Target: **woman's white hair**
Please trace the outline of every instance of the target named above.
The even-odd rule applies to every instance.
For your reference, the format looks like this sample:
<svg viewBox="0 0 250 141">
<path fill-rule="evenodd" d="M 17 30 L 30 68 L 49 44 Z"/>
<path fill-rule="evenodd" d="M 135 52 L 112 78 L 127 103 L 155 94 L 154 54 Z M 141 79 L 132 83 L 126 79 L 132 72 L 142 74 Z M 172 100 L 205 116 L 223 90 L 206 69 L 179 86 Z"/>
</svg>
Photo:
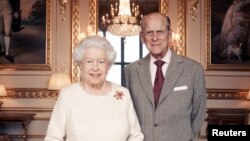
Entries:
<svg viewBox="0 0 250 141">
<path fill-rule="evenodd" d="M 104 49 L 110 62 L 110 65 L 113 65 L 115 63 L 116 55 L 117 54 L 113 47 L 108 40 L 104 37 L 102 37 L 98 35 L 93 35 L 95 36 L 89 36 L 80 41 L 76 46 L 74 51 L 73 54 L 73 58 L 74 60 L 77 64 L 78 65 L 80 64 L 84 56 L 85 49 L 92 47 Z"/>
</svg>

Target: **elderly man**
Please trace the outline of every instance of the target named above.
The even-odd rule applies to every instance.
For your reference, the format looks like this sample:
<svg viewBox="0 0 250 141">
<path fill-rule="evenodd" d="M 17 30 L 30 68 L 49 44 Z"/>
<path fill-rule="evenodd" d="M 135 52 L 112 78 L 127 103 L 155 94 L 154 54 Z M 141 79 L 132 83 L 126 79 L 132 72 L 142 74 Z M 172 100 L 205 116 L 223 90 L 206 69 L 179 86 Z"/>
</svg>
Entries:
<svg viewBox="0 0 250 141">
<path fill-rule="evenodd" d="M 130 91 L 142 130 L 145 137 L 143 141 L 193 141 L 197 136 L 204 120 L 206 108 L 206 91 L 204 75 L 204 71 L 202 65 L 195 61 L 185 57 L 178 55 L 169 48 L 169 44 L 171 37 L 170 19 L 164 15 L 157 13 L 151 13 L 143 17 L 142 22 L 141 41 L 146 44 L 146 46 L 150 53 L 145 57 L 137 61 L 126 66 L 125 71 L 125 85 Z"/>
</svg>

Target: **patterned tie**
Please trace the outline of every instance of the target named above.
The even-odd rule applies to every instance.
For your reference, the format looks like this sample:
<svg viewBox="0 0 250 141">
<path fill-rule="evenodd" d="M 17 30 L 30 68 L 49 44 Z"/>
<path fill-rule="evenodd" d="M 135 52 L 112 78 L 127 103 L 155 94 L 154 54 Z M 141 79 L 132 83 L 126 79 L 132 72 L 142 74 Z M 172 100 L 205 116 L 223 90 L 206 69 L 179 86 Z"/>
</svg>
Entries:
<svg viewBox="0 0 250 141">
<path fill-rule="evenodd" d="M 153 92 L 154 92 L 154 96 L 155 108 L 156 108 L 158 103 L 162 87 L 164 80 L 163 72 L 162 71 L 162 67 L 165 62 L 161 60 L 158 60 L 154 62 L 156 64 L 157 68 L 155 78 Z"/>
</svg>

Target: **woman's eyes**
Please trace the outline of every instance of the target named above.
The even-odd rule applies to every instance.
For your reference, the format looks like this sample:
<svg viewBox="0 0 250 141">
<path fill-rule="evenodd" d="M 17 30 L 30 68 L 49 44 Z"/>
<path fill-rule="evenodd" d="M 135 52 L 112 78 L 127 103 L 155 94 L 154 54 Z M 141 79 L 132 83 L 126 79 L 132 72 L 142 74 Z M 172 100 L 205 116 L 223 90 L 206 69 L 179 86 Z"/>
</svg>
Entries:
<svg viewBox="0 0 250 141">
<path fill-rule="evenodd" d="M 105 62 L 105 60 L 95 60 L 100 64 L 104 64 Z M 96 61 L 92 60 L 86 60 L 86 63 L 91 64 Z"/>
<path fill-rule="evenodd" d="M 87 63 L 92 63 L 94 61 L 90 60 L 86 60 Z"/>
<path fill-rule="evenodd" d="M 105 61 L 103 60 L 99 60 L 100 65 L 101 64 L 105 63 Z"/>
</svg>

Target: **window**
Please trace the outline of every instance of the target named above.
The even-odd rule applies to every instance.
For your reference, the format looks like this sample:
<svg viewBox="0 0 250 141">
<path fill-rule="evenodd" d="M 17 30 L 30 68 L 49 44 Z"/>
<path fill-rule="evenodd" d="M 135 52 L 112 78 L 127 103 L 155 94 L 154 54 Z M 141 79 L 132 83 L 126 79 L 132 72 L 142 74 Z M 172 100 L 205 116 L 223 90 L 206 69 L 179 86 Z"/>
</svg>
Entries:
<svg viewBox="0 0 250 141">
<path fill-rule="evenodd" d="M 118 84 L 122 84 L 123 79 L 122 76 L 123 71 L 125 66 L 130 63 L 135 61 L 143 57 L 148 54 L 148 52 L 145 46 L 146 45 L 142 45 L 139 35 L 136 36 L 126 37 L 115 36 L 108 32 L 106 32 L 106 37 L 110 42 L 117 52 L 117 55 L 115 63 L 111 68 L 107 76 L 107 80 L 111 81 Z"/>
</svg>

